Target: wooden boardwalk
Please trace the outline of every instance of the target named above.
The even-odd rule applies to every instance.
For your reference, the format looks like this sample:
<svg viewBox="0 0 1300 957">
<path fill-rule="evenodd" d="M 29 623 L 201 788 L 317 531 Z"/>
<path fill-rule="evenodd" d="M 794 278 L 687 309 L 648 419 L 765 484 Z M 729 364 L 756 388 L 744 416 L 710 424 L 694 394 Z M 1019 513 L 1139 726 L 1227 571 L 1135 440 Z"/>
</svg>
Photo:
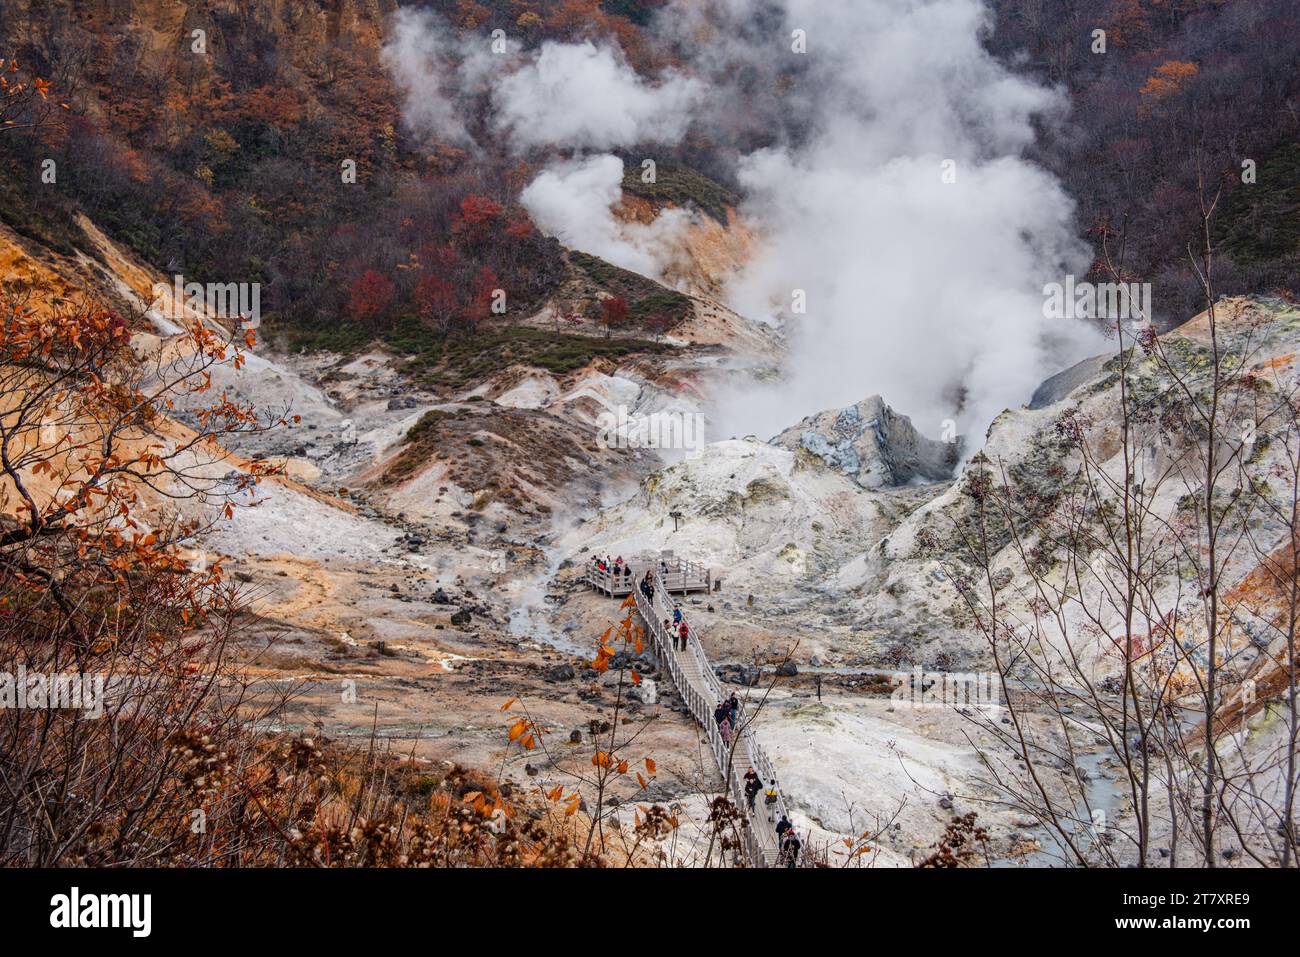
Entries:
<svg viewBox="0 0 1300 957">
<path fill-rule="evenodd" d="M 671 592 L 708 591 L 710 576 L 702 566 L 666 555 L 661 561 L 632 563 L 633 574 L 625 587 L 591 565 L 586 581 L 594 588 L 614 597 L 631 594 L 657 657 L 668 672 L 678 693 L 707 737 L 715 762 L 727 783 L 730 796 L 742 815 L 745 863 L 753 867 L 775 867 L 780 852 L 774 826 L 787 811 L 784 796 L 771 763 L 752 732 L 753 717 L 746 714 L 746 703 L 742 700 L 738 722 L 739 732 L 732 733 L 730 744 L 724 742 L 712 712 L 731 692 L 718 680 L 700 642 L 698 631 L 682 608 L 689 635 L 686 650 L 680 650 L 662 624 L 672 620 L 675 605 Z M 749 811 L 744 789 L 744 775 L 751 765 L 762 779 L 763 789 L 756 800 L 754 813 Z M 653 601 L 647 599 L 638 586 L 648 570 L 654 585 Z M 772 805 L 764 802 L 767 789 L 775 789 L 778 797 Z"/>
<path fill-rule="evenodd" d="M 709 592 L 712 586 L 712 578 L 708 569 L 698 563 L 688 562 L 669 555 L 657 561 L 628 561 L 625 566 L 631 570 L 631 574 L 615 574 L 608 569 L 603 571 L 590 564 L 588 570 L 587 581 L 594 588 L 612 597 L 622 597 L 640 590 L 635 588 L 649 571 L 655 572 L 657 580 L 656 587 L 665 586 L 672 593 Z"/>
</svg>

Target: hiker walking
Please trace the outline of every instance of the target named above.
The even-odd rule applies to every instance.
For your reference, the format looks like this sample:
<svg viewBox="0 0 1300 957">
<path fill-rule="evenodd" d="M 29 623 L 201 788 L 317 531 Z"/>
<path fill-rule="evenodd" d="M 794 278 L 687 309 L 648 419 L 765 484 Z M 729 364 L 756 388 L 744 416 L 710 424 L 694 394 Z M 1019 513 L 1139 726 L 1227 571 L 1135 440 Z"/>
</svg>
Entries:
<svg viewBox="0 0 1300 957">
<path fill-rule="evenodd" d="M 779 842 L 783 837 L 785 832 L 792 829 L 792 825 L 784 814 L 776 825 L 775 831 Z"/>
<path fill-rule="evenodd" d="M 786 830 L 782 839 L 780 852 L 778 862 L 783 863 L 786 868 L 793 869 L 797 866 L 798 855 L 801 849 L 801 845 L 794 828 L 790 827 Z"/>
<path fill-rule="evenodd" d="M 680 641 L 681 650 L 685 651 L 687 647 L 689 631 L 687 623 L 683 618 L 678 625 L 677 634 Z"/>
<path fill-rule="evenodd" d="M 751 765 L 744 776 L 745 785 L 744 790 L 747 800 L 749 809 L 751 813 L 755 811 L 755 799 L 762 786 L 761 780 Z"/>
</svg>

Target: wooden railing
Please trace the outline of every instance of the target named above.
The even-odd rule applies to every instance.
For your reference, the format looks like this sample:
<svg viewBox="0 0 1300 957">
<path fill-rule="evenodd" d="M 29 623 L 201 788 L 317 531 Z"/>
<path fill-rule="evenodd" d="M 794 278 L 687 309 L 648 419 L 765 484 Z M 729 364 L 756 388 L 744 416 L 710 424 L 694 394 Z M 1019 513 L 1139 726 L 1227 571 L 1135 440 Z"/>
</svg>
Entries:
<svg viewBox="0 0 1300 957">
<path fill-rule="evenodd" d="M 709 569 L 701 564 L 675 559 L 648 562 L 638 561 L 625 563 L 631 570 L 631 575 L 615 574 L 612 568 L 601 569 L 588 562 L 586 581 L 596 589 L 612 596 L 621 596 L 629 594 L 636 590 L 648 570 L 654 572 L 657 582 L 656 587 L 664 587 L 671 592 L 709 591 L 711 584 L 711 575 Z"/>
<path fill-rule="evenodd" d="M 686 652 L 696 663 L 703 689 L 698 688 L 684 671 L 671 635 L 665 632 L 662 622 L 672 620 L 674 607 L 658 571 L 652 571 L 653 599 L 648 599 L 638 586 L 633 588 L 636 606 L 659 659 L 664 662 L 678 692 L 696 720 L 704 729 L 717 766 L 725 779 L 732 799 L 743 816 L 743 834 L 746 859 L 750 866 L 765 867 L 774 865 L 779 852 L 771 822 L 787 815 L 784 796 L 771 763 L 752 731 L 752 716 L 747 716 L 743 701 L 730 744 L 724 741 L 714 715 L 714 708 L 729 695 L 714 673 L 694 627 L 682 612 L 689 629 Z M 765 793 L 761 792 L 751 813 L 744 790 L 744 769 L 753 766 L 767 789 L 775 789 L 777 797 L 774 807 L 765 804 Z"/>
</svg>

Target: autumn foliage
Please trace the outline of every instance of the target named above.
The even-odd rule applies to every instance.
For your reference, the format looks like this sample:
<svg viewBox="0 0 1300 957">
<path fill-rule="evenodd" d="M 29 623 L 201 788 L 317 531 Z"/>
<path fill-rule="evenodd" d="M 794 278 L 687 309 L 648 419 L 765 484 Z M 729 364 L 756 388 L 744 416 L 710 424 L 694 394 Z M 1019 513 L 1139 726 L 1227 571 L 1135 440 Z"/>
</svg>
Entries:
<svg viewBox="0 0 1300 957">
<path fill-rule="evenodd" d="M 627 300 L 620 297 L 612 297 L 601 301 L 600 323 L 605 329 L 607 338 L 614 328 L 624 325 L 628 321 L 629 307 Z"/>
<path fill-rule="evenodd" d="M 644 683 L 641 675 L 629 661 L 647 650 L 645 628 L 639 623 L 631 597 L 622 605 L 623 618 L 600 634 L 589 667 L 598 675 L 616 674 L 614 707 L 610 722 L 593 719 L 590 725 L 591 748 L 582 761 L 564 759 L 550 739 L 551 729 L 535 718 L 524 701 L 514 696 L 500 706 L 511 718 L 506 733 L 507 749 L 529 754 L 537 752 L 551 761 L 557 771 L 556 782 L 537 786 L 537 794 L 565 820 L 583 818 L 582 864 L 606 864 L 615 852 L 628 860 L 637 860 L 645 843 L 662 838 L 681 825 L 676 812 L 651 803 L 638 803 L 633 812 L 630 838 L 620 825 L 610 823 L 613 816 L 604 798 L 624 780 L 635 781 L 632 796 L 645 795 L 659 769 L 653 757 L 632 758 L 627 752 L 638 733 L 620 735 L 620 726 L 632 720 L 622 716 L 628 690 Z"/>
<path fill-rule="evenodd" d="M 0 866 L 568 866 L 591 862 L 568 828 L 516 809 L 535 801 L 480 773 L 458 767 L 437 771 L 375 748 L 339 747 L 312 735 L 270 733 L 291 693 L 263 684 L 237 666 L 244 596 L 218 555 L 203 555 L 203 535 L 218 522 L 238 521 L 244 491 L 279 476 L 270 466 L 234 460 L 224 446 L 242 434 L 293 427 L 295 416 L 234 401 L 211 385 L 218 366 L 242 364 L 246 340 L 197 323 L 156 356 L 133 350 L 131 322 L 92 303 L 75 305 L 25 299 L 4 301 L 0 318 L 0 697 L 19 690 L 3 679 L 18 672 L 103 679 L 98 713 L 78 701 L 0 708 L 0 780 L 5 781 Z"/>
</svg>

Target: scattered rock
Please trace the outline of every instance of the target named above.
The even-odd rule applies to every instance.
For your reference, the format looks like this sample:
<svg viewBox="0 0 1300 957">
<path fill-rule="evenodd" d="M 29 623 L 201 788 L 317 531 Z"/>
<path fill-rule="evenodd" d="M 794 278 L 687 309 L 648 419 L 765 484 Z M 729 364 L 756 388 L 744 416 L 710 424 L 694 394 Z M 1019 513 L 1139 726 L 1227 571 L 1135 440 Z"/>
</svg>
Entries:
<svg viewBox="0 0 1300 957">
<path fill-rule="evenodd" d="M 565 663 L 551 668 L 546 672 L 547 680 L 552 681 L 567 681 L 576 678 L 576 671 L 572 665 Z"/>
</svg>

